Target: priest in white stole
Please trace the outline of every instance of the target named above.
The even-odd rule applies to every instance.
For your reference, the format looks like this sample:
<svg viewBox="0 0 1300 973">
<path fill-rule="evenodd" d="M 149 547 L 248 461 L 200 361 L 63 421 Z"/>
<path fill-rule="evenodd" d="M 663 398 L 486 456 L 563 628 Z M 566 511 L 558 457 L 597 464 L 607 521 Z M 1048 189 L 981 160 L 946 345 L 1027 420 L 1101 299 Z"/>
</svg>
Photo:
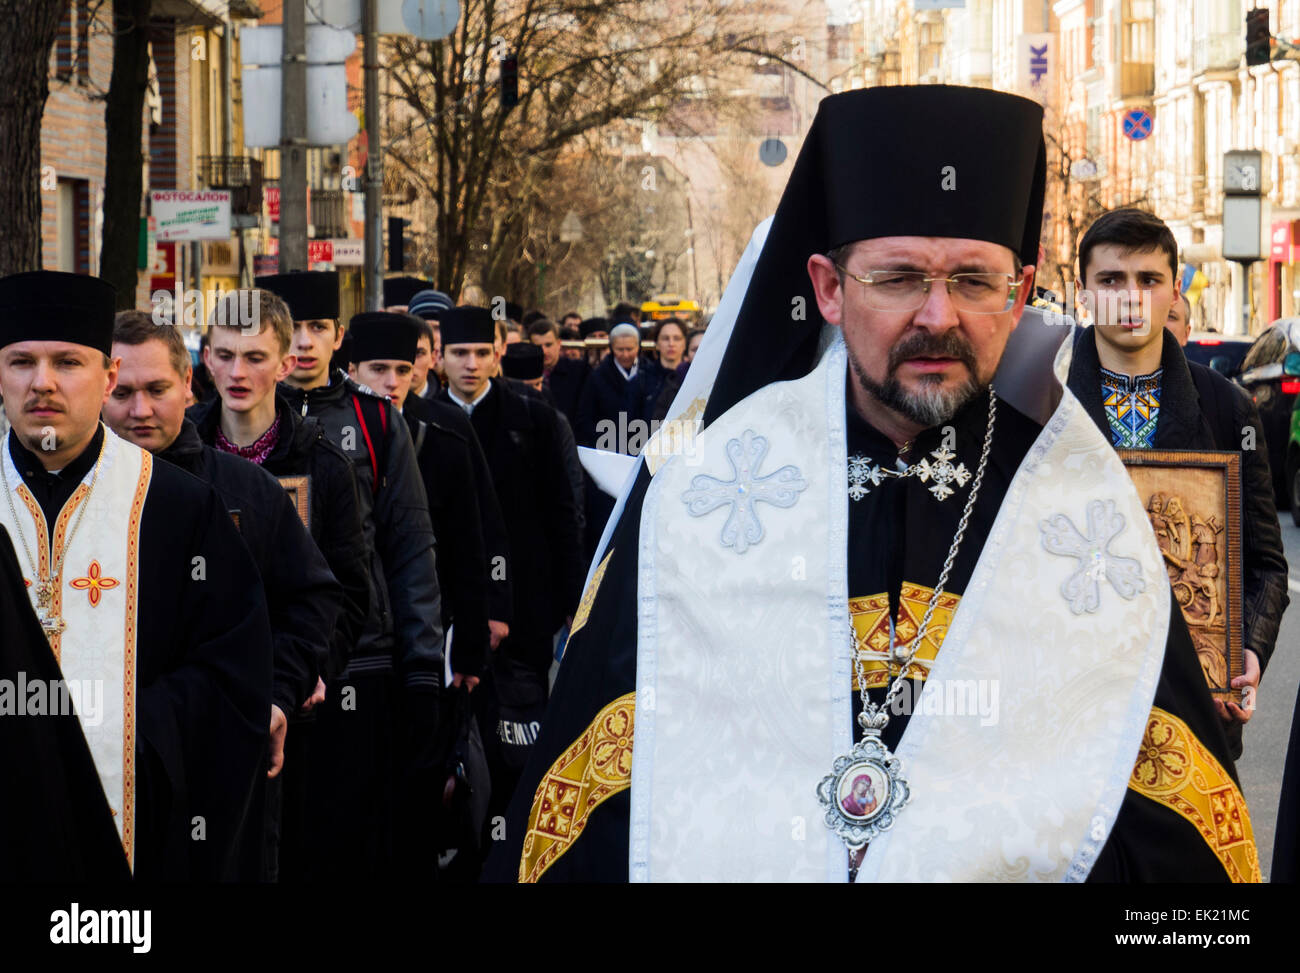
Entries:
<svg viewBox="0 0 1300 973">
<path fill-rule="evenodd" d="M 650 445 L 624 491 L 592 569 L 530 768 L 525 773 L 488 877 L 514 881 L 1254 881 L 1260 873 L 1249 817 L 1183 621 L 1138 497 L 1115 453 L 1063 386 L 1068 326 L 1020 325 L 1037 257 L 1046 173 L 1040 105 L 982 89 L 906 85 L 830 95 L 820 105 L 772 223 L 744 256 L 669 416 L 704 421 L 699 436 L 660 432 L 670 456 Z"/>
<path fill-rule="evenodd" d="M 0 393 L 12 429 L 0 450 L 0 522 L 14 547 L 26 596 L 37 616 L 57 670 L 45 665 L 38 679 L 59 671 L 70 691 L 95 771 L 57 789 L 40 786 L 8 790 L 6 800 L 37 804 L 49 825 L 0 838 L 4 843 L 54 844 L 66 830 L 67 822 L 95 807 L 111 819 L 121 859 L 138 879 L 234 879 L 240 831 L 261 821 L 247 820 L 249 799 L 267 742 L 272 647 L 264 595 L 255 567 L 223 505 L 212 488 L 116 436 L 99 422 L 100 409 L 116 382 L 117 362 L 110 359 L 116 293 L 107 282 L 88 276 L 42 271 L 0 278 Z M 0 754 L 0 778 L 21 772 L 28 754 Z M 71 767 L 85 754 L 64 736 L 61 750 Z M 45 873 L 36 862 L 21 878 L 58 879 L 77 875 Z M 102 848 L 85 860 L 106 861 Z M 70 791 L 77 809 L 62 806 Z M 8 853 L 0 861 L 31 861 Z"/>
</svg>

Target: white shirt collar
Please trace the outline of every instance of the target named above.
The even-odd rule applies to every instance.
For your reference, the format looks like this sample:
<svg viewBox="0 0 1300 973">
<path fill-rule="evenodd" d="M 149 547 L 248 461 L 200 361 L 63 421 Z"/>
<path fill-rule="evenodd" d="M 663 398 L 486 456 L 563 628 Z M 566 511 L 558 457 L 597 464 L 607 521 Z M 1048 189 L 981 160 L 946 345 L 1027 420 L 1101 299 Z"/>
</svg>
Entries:
<svg viewBox="0 0 1300 973">
<path fill-rule="evenodd" d="M 634 361 L 633 367 L 629 370 L 625 370 L 615 358 L 614 362 L 615 366 L 626 380 L 631 380 L 637 373 L 639 363 Z"/>
<path fill-rule="evenodd" d="M 467 414 L 472 414 L 474 410 L 490 392 L 492 387 L 490 379 L 477 396 L 471 401 L 467 401 L 462 398 L 448 385 L 448 391 L 449 397 L 457 404 L 464 409 Z"/>
</svg>

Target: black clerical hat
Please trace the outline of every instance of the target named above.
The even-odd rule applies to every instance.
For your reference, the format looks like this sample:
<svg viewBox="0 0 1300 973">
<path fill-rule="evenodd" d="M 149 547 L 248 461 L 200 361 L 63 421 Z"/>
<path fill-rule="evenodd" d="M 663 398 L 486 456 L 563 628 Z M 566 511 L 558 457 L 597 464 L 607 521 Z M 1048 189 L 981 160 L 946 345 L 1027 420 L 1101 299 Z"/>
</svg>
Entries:
<svg viewBox="0 0 1300 973">
<path fill-rule="evenodd" d="M 384 279 L 382 283 L 384 306 L 403 306 L 411 304 L 411 298 L 421 291 L 430 289 L 434 286 L 430 281 L 412 276 L 401 276 Z"/>
<path fill-rule="evenodd" d="M 610 326 L 608 319 L 601 317 L 594 317 L 583 320 L 580 324 L 579 329 L 582 338 L 586 338 L 597 332 L 603 332 L 608 333 Z"/>
<path fill-rule="evenodd" d="M 488 309 L 469 305 L 462 305 L 443 313 L 440 319 L 440 329 L 443 348 L 455 344 L 486 343 L 494 343 L 496 336 L 495 321 Z"/>
<path fill-rule="evenodd" d="M 419 332 L 417 321 L 407 314 L 378 311 L 360 313 L 351 318 L 347 330 L 351 337 L 348 355 L 350 361 L 356 363 L 374 360 L 400 360 L 415 362 Z"/>
<path fill-rule="evenodd" d="M 540 347 L 529 342 L 516 342 L 507 345 L 502 360 L 502 369 L 507 377 L 522 380 L 540 379 L 544 373 L 544 356 Z"/>
<path fill-rule="evenodd" d="M 806 374 L 815 365 L 822 323 L 806 267 L 809 256 L 855 241 L 886 236 L 938 236 L 984 240 L 1008 246 L 1026 264 L 1035 264 L 1041 227 L 1046 168 L 1041 105 L 1018 96 L 981 88 L 921 84 L 860 89 L 822 99 L 776 211 L 739 310 L 705 410 L 705 425 L 760 387 Z"/>
<path fill-rule="evenodd" d="M 41 270 L 11 275 L 0 279 L 0 347 L 23 341 L 62 341 L 86 346 L 107 354 L 111 352 L 115 314 L 116 289 L 99 277 L 54 271 Z"/>
<path fill-rule="evenodd" d="M 292 317 L 295 321 L 339 318 L 339 292 L 338 273 L 334 271 L 309 271 L 255 277 L 255 286 L 271 291 L 282 298 L 288 306 Z"/>
</svg>

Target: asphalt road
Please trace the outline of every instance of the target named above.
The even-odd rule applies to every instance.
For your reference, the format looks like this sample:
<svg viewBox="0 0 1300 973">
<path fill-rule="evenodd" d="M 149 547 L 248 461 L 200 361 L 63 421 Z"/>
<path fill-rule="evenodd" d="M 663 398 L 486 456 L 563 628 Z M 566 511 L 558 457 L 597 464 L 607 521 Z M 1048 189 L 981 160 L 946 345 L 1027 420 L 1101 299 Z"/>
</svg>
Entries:
<svg viewBox="0 0 1300 973">
<path fill-rule="evenodd" d="M 1300 678 L 1300 528 L 1294 527 L 1289 512 L 1283 510 L 1281 518 L 1284 547 L 1290 569 L 1291 603 L 1283 618 L 1273 657 L 1261 683 L 1256 713 L 1244 731 L 1244 749 L 1238 768 L 1250 814 L 1266 881 L 1271 867 L 1280 788 Z"/>
</svg>

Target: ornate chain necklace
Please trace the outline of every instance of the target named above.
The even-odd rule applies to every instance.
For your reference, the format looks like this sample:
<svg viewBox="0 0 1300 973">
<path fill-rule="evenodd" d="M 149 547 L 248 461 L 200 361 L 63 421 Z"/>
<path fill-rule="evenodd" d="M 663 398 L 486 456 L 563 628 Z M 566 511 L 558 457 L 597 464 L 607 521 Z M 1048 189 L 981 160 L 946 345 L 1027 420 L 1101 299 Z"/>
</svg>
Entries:
<svg viewBox="0 0 1300 973">
<path fill-rule="evenodd" d="M 893 470 L 871 463 L 867 457 L 857 454 L 850 456 L 848 461 L 849 497 L 856 502 L 871 493 L 867 483 L 877 487 L 886 478 L 903 478 L 914 476 L 925 482 L 934 481 L 928 488 L 938 501 L 946 500 L 954 491 L 952 484 L 964 487 L 971 475 L 963 463 L 952 464 L 956 454 L 942 446 L 930 452 L 935 462 L 925 458 L 903 470 Z M 902 451 L 911 447 L 909 442 Z"/>
<path fill-rule="evenodd" d="M 901 657 L 895 647 L 892 621 L 890 641 L 890 668 L 895 660 L 900 668 L 880 705 L 870 702 L 862 654 L 855 635 L 853 647 L 862 711 L 856 719 L 864 735 L 847 753 L 835 758 L 831 772 L 817 785 L 817 795 L 824 809 L 824 823 L 845 843 L 852 857 L 878 835 L 892 827 L 900 810 L 910 799 L 910 789 L 902 774 L 902 761 L 883 743 L 882 734 L 890 719 L 889 708 L 901 690 L 909 666 L 921 647 L 949 577 L 974 508 L 990 452 L 995 421 L 997 395 L 990 386 L 988 422 L 974 482 L 938 580 L 910 649 Z"/>
<path fill-rule="evenodd" d="M 0 456 L 0 485 L 3 489 L 15 525 L 19 525 L 18 534 L 24 552 L 36 582 L 37 608 L 42 628 L 48 637 L 60 635 L 66 628 L 66 623 L 58 615 L 50 614 L 56 582 L 61 576 L 64 561 L 88 506 L 96 484 L 105 448 L 102 444 L 96 461 L 89 488 L 82 502 L 65 543 L 57 558 L 51 558 L 49 577 L 42 577 L 39 569 L 37 560 L 33 557 L 12 499 L 12 492 L 8 483 L 4 460 Z"/>
</svg>

